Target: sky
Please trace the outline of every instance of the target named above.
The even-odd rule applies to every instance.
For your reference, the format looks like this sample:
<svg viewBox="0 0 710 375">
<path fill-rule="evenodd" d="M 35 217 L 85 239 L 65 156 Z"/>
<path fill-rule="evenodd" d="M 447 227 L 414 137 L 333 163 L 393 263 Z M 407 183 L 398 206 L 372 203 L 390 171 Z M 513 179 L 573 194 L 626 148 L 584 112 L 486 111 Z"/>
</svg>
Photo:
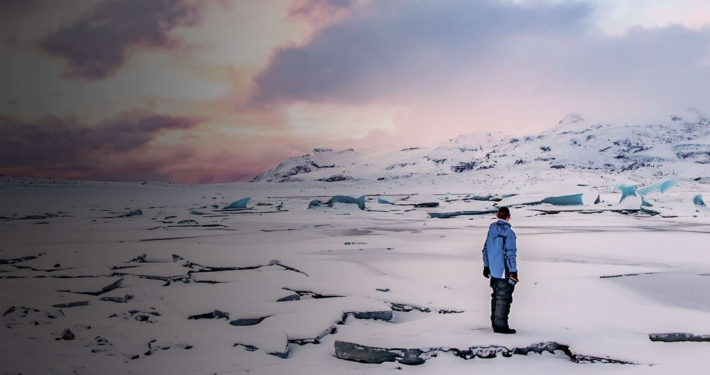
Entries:
<svg viewBox="0 0 710 375">
<path fill-rule="evenodd" d="M 169 181 L 189 184 L 247 181 L 287 158 L 307 153 L 315 147 L 369 149 L 406 146 L 434 146 L 463 133 L 498 131 L 518 135 L 547 130 L 571 112 L 602 120 L 654 121 L 693 108 L 710 114 L 710 1 L 704 0 L 427 0 L 0 0 L 0 175 L 115 181 Z"/>
</svg>

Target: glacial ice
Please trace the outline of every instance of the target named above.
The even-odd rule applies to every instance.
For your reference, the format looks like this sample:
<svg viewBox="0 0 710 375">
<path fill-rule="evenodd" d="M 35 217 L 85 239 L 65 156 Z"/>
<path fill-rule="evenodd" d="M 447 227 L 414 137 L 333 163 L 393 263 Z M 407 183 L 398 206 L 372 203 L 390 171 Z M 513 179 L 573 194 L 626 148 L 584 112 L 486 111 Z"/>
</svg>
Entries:
<svg viewBox="0 0 710 375">
<path fill-rule="evenodd" d="M 238 209 L 244 209 L 248 208 L 246 206 L 248 202 L 249 202 L 251 198 L 250 197 L 246 197 L 233 202 L 227 206 L 226 205 L 223 209 L 227 210 Z"/>
<path fill-rule="evenodd" d="M 636 184 L 631 184 L 633 183 L 628 184 L 624 183 L 625 184 L 620 184 L 615 187 L 621 191 L 622 195 L 622 198 L 621 196 L 620 202 L 624 201 L 627 198 L 631 196 L 635 196 L 637 195 L 637 191 L 638 185 Z"/>
<path fill-rule="evenodd" d="M 667 180 L 661 181 L 644 187 L 637 190 L 637 194 L 643 197 L 644 196 L 649 194 L 658 192 L 663 193 L 671 189 L 677 185 L 677 182 L 674 180 Z"/>
<path fill-rule="evenodd" d="M 357 204 L 360 209 L 363 210 L 365 209 L 365 195 L 358 198 L 354 198 L 349 196 L 336 195 L 324 204 L 331 208 L 335 203 Z"/>
<path fill-rule="evenodd" d="M 560 196 L 556 196 L 548 197 L 542 200 L 541 203 L 548 203 L 557 206 L 584 205 L 583 198 L 583 192 L 578 194 Z"/>
<path fill-rule="evenodd" d="M 394 205 L 394 203 L 382 198 L 378 198 L 378 203 L 381 204 L 387 204 Z"/>
<path fill-rule="evenodd" d="M 309 202 L 308 209 L 310 209 L 318 207 L 322 205 L 322 201 L 321 201 L 317 199 L 314 199 Z"/>
<path fill-rule="evenodd" d="M 136 210 L 129 211 L 126 215 L 123 216 L 128 217 L 142 216 L 143 214 L 142 210 L 138 209 Z"/>
<path fill-rule="evenodd" d="M 706 207 L 706 203 L 704 201 L 702 195 L 699 194 L 695 196 L 694 195 L 693 202 L 696 206 L 705 207 Z"/>
</svg>

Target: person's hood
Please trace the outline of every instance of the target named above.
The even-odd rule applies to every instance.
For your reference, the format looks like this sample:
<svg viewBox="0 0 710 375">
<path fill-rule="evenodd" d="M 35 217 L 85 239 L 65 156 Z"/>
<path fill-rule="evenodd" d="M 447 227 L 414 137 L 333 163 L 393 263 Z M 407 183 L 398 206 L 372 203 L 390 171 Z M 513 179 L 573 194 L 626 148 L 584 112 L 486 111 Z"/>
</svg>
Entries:
<svg viewBox="0 0 710 375">
<path fill-rule="evenodd" d="M 499 234 L 511 228 L 511 227 L 510 223 L 504 220 L 498 219 L 498 220 L 490 225 L 491 229 L 496 231 L 496 234 Z"/>
</svg>

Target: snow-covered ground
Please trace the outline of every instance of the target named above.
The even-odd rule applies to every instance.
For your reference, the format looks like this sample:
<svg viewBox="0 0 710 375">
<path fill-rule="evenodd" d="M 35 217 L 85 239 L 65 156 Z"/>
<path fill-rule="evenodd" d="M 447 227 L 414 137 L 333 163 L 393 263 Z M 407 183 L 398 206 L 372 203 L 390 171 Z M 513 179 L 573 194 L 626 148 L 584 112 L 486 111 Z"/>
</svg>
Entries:
<svg viewBox="0 0 710 375">
<path fill-rule="evenodd" d="M 255 183 L 191 186 L 167 184 L 135 184 L 0 178 L 0 254 L 1 372 L 12 374 L 316 374 L 405 373 L 634 374 L 705 373 L 709 342 L 651 342 L 648 334 L 669 332 L 710 333 L 710 212 L 694 198 L 708 199 L 710 187 L 705 180 L 682 179 L 669 191 L 644 192 L 651 211 L 640 211 L 642 199 L 635 194 L 620 202 L 619 184 L 627 177 L 618 173 L 564 169 L 533 184 L 515 184 L 509 175 L 487 180 L 480 175 L 486 171 L 382 181 Z M 485 211 L 510 203 L 519 246 L 520 283 L 514 297 L 510 324 L 519 331 L 513 336 L 496 335 L 489 329 L 490 290 L 482 275 L 481 248 L 492 214 L 458 216 L 447 219 L 430 218 L 428 213 Z M 567 345 L 574 354 L 635 363 L 625 364 L 574 362 L 561 352 L 463 360 L 450 350 L 497 345 L 510 349 L 549 342 Z M 424 349 L 426 363 L 414 367 L 395 362 L 365 364 L 341 359 L 335 356 L 336 341 L 380 348 Z M 314 198 L 326 203 L 336 193 L 356 197 L 367 194 L 365 211 L 350 203 L 306 208 Z M 581 195 L 582 205 L 558 206 L 548 203 L 525 205 L 548 197 Z M 246 210 L 225 211 L 221 208 L 243 197 L 251 197 Z M 71 340 L 57 340 L 67 328 L 75 337 Z M 414 207 L 423 202 L 438 202 L 438 208 Z M 492 200 L 472 200 L 473 195 L 490 195 Z M 640 187 L 655 182 L 636 180 Z M 378 203 L 379 197 L 395 204 Z"/>
</svg>

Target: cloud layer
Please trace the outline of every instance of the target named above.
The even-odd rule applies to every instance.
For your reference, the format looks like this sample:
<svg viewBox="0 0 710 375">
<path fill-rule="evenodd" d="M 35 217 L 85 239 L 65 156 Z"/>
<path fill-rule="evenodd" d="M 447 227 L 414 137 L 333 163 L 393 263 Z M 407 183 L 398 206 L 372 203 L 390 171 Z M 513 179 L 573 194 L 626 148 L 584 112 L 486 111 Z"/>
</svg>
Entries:
<svg viewBox="0 0 710 375">
<path fill-rule="evenodd" d="M 188 130 L 205 121 L 204 118 L 179 117 L 160 115 L 144 109 L 124 112 L 95 124 L 85 124 L 73 117 L 61 118 L 48 115 L 31 122 L 12 117 L 4 116 L 0 117 L 0 168 L 13 174 L 39 173 L 43 175 L 62 176 L 79 175 L 83 178 L 124 179 L 126 172 L 131 178 L 143 174 L 156 176 L 160 157 L 154 158 L 147 146 L 163 131 Z M 178 145 L 171 153 L 175 156 L 188 156 L 194 152 Z M 117 159 L 121 159 L 121 163 L 115 163 Z M 130 165 L 128 169 L 120 165 Z"/>
<path fill-rule="evenodd" d="M 97 5 L 94 10 L 82 16 L 72 25 L 60 28 L 42 40 L 40 46 L 43 51 L 53 56 L 61 58 L 68 64 L 67 77 L 94 80 L 105 78 L 114 74 L 124 65 L 131 54 L 140 49 L 176 49 L 183 45 L 181 40 L 170 35 L 171 31 L 178 27 L 192 27 L 200 23 L 200 11 L 204 1 L 168 0 L 108 0 Z"/>
<path fill-rule="evenodd" d="M 367 7 L 358 8 L 349 19 L 320 29 L 305 45 L 290 45 L 277 50 L 268 66 L 256 78 L 250 102 L 256 106 L 269 106 L 292 102 L 332 102 L 360 104 L 384 100 L 409 103 L 427 98 L 450 97 L 467 90 L 472 105 L 476 106 L 476 97 L 482 92 L 502 103 L 514 105 L 535 94 L 538 106 L 557 101 L 561 111 L 580 110 L 573 105 L 575 101 L 590 110 L 604 110 L 603 105 L 621 101 L 635 110 L 642 106 L 670 104 L 684 108 L 710 96 L 710 29 L 690 30 L 677 26 L 649 29 L 636 28 L 619 37 L 604 35 L 593 26 L 593 7 L 580 3 L 549 3 L 545 5 L 518 5 L 489 1 L 370 1 Z"/>
</svg>

